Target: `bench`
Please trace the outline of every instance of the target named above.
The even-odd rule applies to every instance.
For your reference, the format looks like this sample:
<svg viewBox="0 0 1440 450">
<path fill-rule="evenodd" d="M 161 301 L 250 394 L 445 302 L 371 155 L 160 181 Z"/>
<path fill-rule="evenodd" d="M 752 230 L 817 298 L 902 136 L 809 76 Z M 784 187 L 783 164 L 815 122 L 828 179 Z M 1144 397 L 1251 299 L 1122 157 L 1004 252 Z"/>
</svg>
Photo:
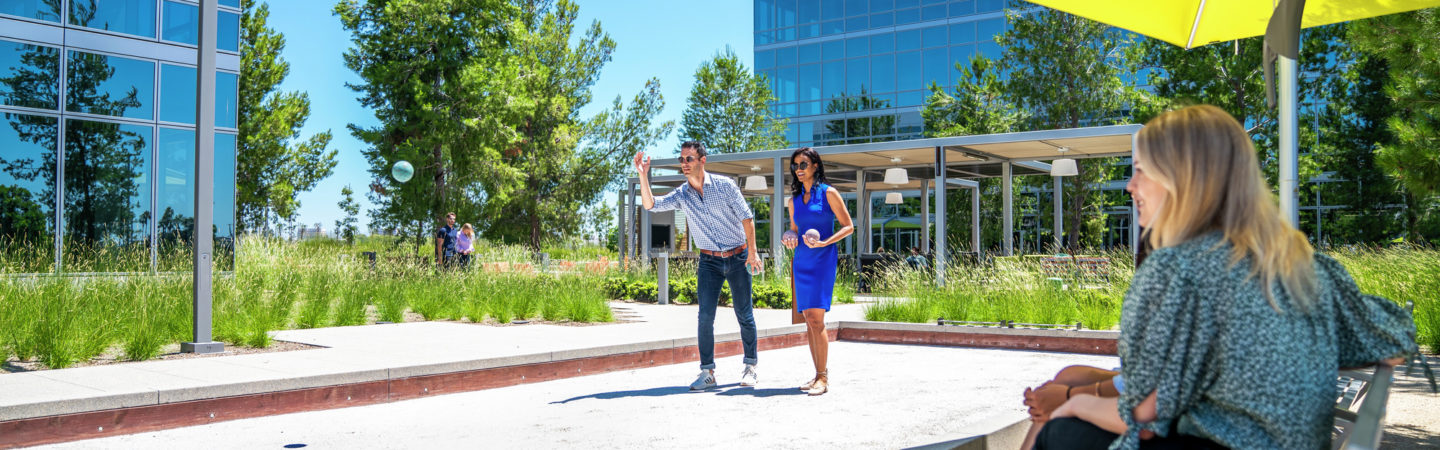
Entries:
<svg viewBox="0 0 1440 450">
<path fill-rule="evenodd" d="M 1335 423 L 1333 429 L 1332 449 L 1361 450 L 1369 450 L 1378 449 L 1383 435 L 1383 424 L 1390 387 L 1395 368 L 1378 364 L 1372 373 L 1356 370 L 1341 370 L 1337 379 L 1338 394 L 1334 412 Z"/>
<path fill-rule="evenodd" d="M 1053 281 L 1063 286 L 1067 280 L 1074 280 L 1076 284 L 1086 288 L 1091 288 L 1099 284 L 1108 284 L 1111 270 L 1110 258 L 1104 257 L 1092 257 L 1068 255 L 1042 256 L 1040 263 L 1044 276 Z"/>
</svg>

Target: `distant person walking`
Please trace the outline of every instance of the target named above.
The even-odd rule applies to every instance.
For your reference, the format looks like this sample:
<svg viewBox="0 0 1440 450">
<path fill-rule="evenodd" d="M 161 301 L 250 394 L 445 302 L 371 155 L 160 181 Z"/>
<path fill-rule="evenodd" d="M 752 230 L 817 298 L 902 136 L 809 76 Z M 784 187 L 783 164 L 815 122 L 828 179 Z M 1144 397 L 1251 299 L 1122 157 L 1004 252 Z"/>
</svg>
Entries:
<svg viewBox="0 0 1440 450">
<path fill-rule="evenodd" d="M 853 233 L 854 229 L 843 199 L 838 191 L 827 184 L 820 156 L 811 147 L 803 147 L 792 153 L 790 169 L 792 177 L 792 204 L 790 210 L 790 230 L 804 237 L 784 236 L 782 244 L 795 251 L 792 264 L 792 294 L 796 311 L 802 314 L 807 325 L 807 337 L 816 373 L 814 378 L 799 387 L 810 395 L 821 395 L 828 392 L 828 340 L 824 316 L 830 309 L 835 285 L 839 250 L 834 244 Z M 835 230 L 837 219 L 841 227 Z"/>
<path fill-rule="evenodd" d="M 467 223 L 462 226 L 460 233 L 457 233 L 457 241 L 456 248 L 459 260 L 459 267 L 463 269 L 468 269 L 474 250 L 474 231 L 471 224 Z"/>
<path fill-rule="evenodd" d="M 436 253 L 436 265 L 442 268 L 451 268 L 456 264 L 458 232 L 455 226 L 456 220 L 456 216 L 454 212 L 448 212 L 445 217 L 445 225 L 439 228 L 436 233 L 435 251 Z"/>
<path fill-rule="evenodd" d="M 648 180 L 650 161 L 641 151 L 633 159 L 639 175 L 642 206 L 652 212 L 683 210 L 688 220 L 689 230 L 701 255 L 697 269 L 699 314 L 697 331 L 701 373 L 690 386 L 691 390 L 704 390 L 717 386 L 714 375 L 714 336 L 713 325 L 722 284 L 729 281 L 734 311 L 741 330 L 745 367 L 739 384 L 753 387 L 757 381 L 757 334 L 753 312 L 750 267 L 757 271 L 762 268 L 757 254 L 753 214 L 735 182 L 728 178 L 711 175 L 705 171 L 706 149 L 700 142 L 688 141 L 681 144 L 680 167 L 688 181 L 661 198 L 654 198 Z"/>
</svg>

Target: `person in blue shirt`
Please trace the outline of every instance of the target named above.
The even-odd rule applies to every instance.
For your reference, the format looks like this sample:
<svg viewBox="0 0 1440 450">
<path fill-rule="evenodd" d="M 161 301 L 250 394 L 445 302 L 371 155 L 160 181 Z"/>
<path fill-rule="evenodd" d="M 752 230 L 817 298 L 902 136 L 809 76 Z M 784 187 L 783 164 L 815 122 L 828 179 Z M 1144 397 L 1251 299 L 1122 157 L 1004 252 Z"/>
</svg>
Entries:
<svg viewBox="0 0 1440 450">
<path fill-rule="evenodd" d="M 454 212 L 448 212 L 445 217 L 445 225 L 438 229 L 435 236 L 436 265 L 443 268 L 452 268 L 456 262 L 457 256 L 457 251 L 456 246 L 458 238 L 457 234 L 458 230 L 455 226 L 456 222 L 456 216 Z"/>
<path fill-rule="evenodd" d="M 702 372 L 690 386 L 693 391 L 717 387 L 714 375 L 714 336 L 713 325 L 722 284 L 729 281 L 734 311 L 741 330 L 745 368 L 741 376 L 741 386 L 754 386 L 757 381 L 757 334 L 753 311 L 750 268 L 758 272 L 762 267 L 757 253 L 753 215 L 737 184 L 729 178 L 712 175 L 705 171 L 706 149 L 700 142 L 688 141 L 681 144 L 680 167 L 688 182 L 659 199 L 653 196 L 649 182 L 650 159 L 640 152 L 633 159 L 638 172 L 643 208 L 653 212 L 681 209 L 685 212 L 689 232 L 701 254 L 697 269 L 698 325 L 698 347 Z"/>
</svg>

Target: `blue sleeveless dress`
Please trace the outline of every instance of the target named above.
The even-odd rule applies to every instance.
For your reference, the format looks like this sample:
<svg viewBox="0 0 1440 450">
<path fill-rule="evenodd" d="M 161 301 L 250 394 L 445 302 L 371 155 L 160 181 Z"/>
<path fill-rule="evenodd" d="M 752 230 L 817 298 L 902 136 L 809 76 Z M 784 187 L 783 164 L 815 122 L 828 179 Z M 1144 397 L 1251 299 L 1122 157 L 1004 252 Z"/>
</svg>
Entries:
<svg viewBox="0 0 1440 450">
<path fill-rule="evenodd" d="M 831 237 L 835 232 L 836 217 L 827 200 L 827 191 L 832 187 L 823 183 L 817 183 L 812 188 L 808 202 L 803 196 L 794 196 L 792 200 L 793 218 L 798 230 L 800 242 L 795 251 L 792 269 L 797 310 L 802 312 L 808 309 L 819 308 L 830 311 L 837 271 L 838 249 L 836 245 L 814 248 L 807 247 L 804 242 L 804 234 L 811 229 L 817 230 L 822 241 Z"/>
</svg>

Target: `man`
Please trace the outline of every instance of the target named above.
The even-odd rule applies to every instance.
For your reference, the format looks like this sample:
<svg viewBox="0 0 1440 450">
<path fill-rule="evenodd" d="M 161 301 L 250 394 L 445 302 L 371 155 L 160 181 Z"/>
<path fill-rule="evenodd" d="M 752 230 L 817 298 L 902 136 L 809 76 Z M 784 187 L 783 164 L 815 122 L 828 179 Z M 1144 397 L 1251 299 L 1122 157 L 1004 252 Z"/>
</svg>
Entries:
<svg viewBox="0 0 1440 450">
<path fill-rule="evenodd" d="M 697 271 L 697 292 L 699 308 L 698 333 L 701 373 L 690 386 L 691 390 L 703 390 L 715 387 L 714 338 L 713 324 L 722 284 L 729 281 L 734 310 L 741 329 L 745 366 L 740 383 L 743 387 L 756 385 L 757 338 L 752 299 L 750 267 L 757 271 L 762 267 L 757 253 L 753 214 L 734 181 L 726 177 L 713 176 L 705 171 L 706 151 L 703 145 L 692 140 L 681 144 L 680 166 L 688 182 L 658 200 L 654 198 L 648 181 L 650 161 L 641 151 L 633 159 L 639 174 L 642 203 L 645 209 L 656 212 L 680 209 L 685 212 L 689 230 L 701 255 Z"/>
<path fill-rule="evenodd" d="M 454 212 L 448 212 L 445 217 L 445 221 L 446 225 L 437 230 L 435 247 L 436 255 L 436 265 L 443 268 L 452 268 L 456 262 L 457 256 L 456 244 L 457 240 L 456 216 Z"/>
</svg>

